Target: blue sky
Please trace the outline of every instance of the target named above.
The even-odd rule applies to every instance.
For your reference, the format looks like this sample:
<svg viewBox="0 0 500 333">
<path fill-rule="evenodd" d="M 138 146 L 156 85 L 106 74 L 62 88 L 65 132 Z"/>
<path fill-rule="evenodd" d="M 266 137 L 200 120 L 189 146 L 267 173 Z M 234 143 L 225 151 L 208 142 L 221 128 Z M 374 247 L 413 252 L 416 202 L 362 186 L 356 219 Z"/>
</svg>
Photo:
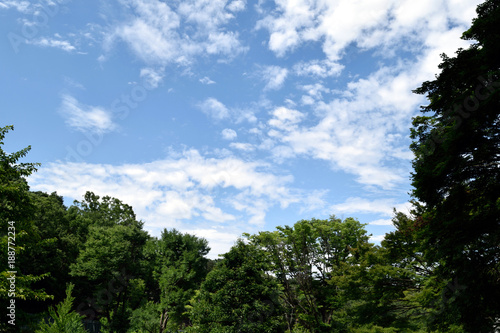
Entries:
<svg viewBox="0 0 500 333">
<path fill-rule="evenodd" d="M 112 195 L 131 205 L 150 233 L 158 237 L 163 228 L 175 228 L 207 238 L 212 249 L 211 258 L 227 251 L 242 232 L 252 233 L 310 218 L 355 217 L 362 221 L 376 243 L 391 229 L 392 208 L 408 213 L 412 154 L 408 148 L 411 119 L 427 101 L 410 91 L 431 78 L 437 73 L 441 53 L 452 54 L 467 43 L 458 38 L 470 25 L 479 1 L 459 0 L 380 0 L 362 1 L 342 0 L 210 1 L 206 0 L 170 1 L 145 0 L 95 1 L 44 0 L 40 1 L 0 1 L 0 83 L 2 94 L 0 101 L 1 126 L 13 124 L 16 130 L 7 136 L 5 149 L 12 152 L 31 144 L 32 150 L 26 160 L 43 163 L 41 169 L 29 179 L 31 189 L 59 193 L 69 204 L 90 189 L 99 195 Z"/>
</svg>

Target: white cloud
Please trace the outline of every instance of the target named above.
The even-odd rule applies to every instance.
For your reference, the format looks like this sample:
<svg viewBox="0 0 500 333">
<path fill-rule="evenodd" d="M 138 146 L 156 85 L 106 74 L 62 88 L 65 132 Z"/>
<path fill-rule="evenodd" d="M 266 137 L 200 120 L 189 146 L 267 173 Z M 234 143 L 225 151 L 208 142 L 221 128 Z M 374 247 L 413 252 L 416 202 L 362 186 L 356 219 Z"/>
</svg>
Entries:
<svg viewBox="0 0 500 333">
<path fill-rule="evenodd" d="M 228 108 L 222 103 L 216 99 L 211 97 L 209 98 L 208 98 L 204 101 L 198 104 L 198 106 L 204 113 L 217 120 L 220 120 L 228 118 L 230 116 L 230 112 Z"/>
<path fill-rule="evenodd" d="M 139 218 L 145 221 L 145 229 L 156 235 L 164 228 L 177 228 L 181 230 L 203 230 L 210 229 L 214 238 L 219 232 L 227 237 L 247 231 L 253 232 L 255 227 L 262 227 L 268 210 L 276 206 L 285 208 L 292 204 L 307 205 L 307 194 L 288 187 L 294 178 L 288 176 L 278 175 L 271 172 L 268 165 L 260 162 L 246 162 L 234 157 L 214 158 L 203 156 L 196 150 L 189 150 L 166 159 L 144 164 L 129 164 L 119 165 L 58 162 L 45 164 L 37 173 L 30 177 L 29 182 L 32 189 L 50 192 L 56 191 L 66 198 L 80 199 L 87 190 L 92 191 L 99 195 L 109 195 L 131 205 Z"/>
<path fill-rule="evenodd" d="M 102 133 L 109 132 L 115 130 L 117 126 L 112 119 L 112 113 L 104 108 L 99 106 L 90 106 L 79 103 L 75 98 L 69 95 L 63 95 L 60 111 L 66 119 L 66 123 L 71 127 L 81 132 Z"/>
<path fill-rule="evenodd" d="M 230 147 L 233 148 L 243 151 L 249 152 L 250 151 L 254 151 L 255 149 L 255 148 L 252 144 L 246 143 L 236 142 L 230 144 Z"/>
<path fill-rule="evenodd" d="M 213 32 L 208 35 L 208 41 L 205 46 L 205 49 L 208 54 L 216 54 L 229 56 L 233 56 L 233 52 L 236 54 L 248 50 L 240 46 L 240 42 L 238 39 L 238 33 L 232 32 Z"/>
<path fill-rule="evenodd" d="M 235 0 L 226 5 L 226 8 L 232 12 L 237 12 L 242 11 L 245 9 L 246 5 L 246 1 L 239 0 Z"/>
<path fill-rule="evenodd" d="M 260 1 L 257 7 L 259 12 L 264 14 L 264 18 L 257 23 L 256 28 L 269 30 L 269 47 L 279 58 L 306 43 L 319 43 L 325 55 L 324 59 L 306 60 L 296 63 L 290 71 L 279 65 L 258 67 L 257 73 L 265 83 L 264 90 L 277 90 L 282 88 L 290 74 L 315 79 L 313 84 L 297 84 L 298 89 L 305 92 L 298 96 L 288 94 L 283 104 L 289 107 L 276 107 L 271 103 L 259 109 L 272 110 L 271 118 L 261 122 L 261 144 L 238 142 L 232 143 L 230 147 L 245 151 L 257 149 L 270 151 L 275 161 L 281 162 L 286 159 L 297 157 L 309 157 L 330 162 L 333 170 L 346 172 L 355 176 L 357 181 L 370 189 L 393 190 L 407 185 L 412 154 L 409 150 L 408 130 L 411 126 L 411 119 L 420 105 L 425 103 L 424 97 L 412 93 L 419 83 L 433 78 L 437 71 L 441 52 L 451 52 L 469 43 L 459 40 L 461 32 L 466 29 L 470 19 L 462 11 L 472 15 L 477 0 L 456 6 L 456 0 L 425 1 L 417 3 L 413 1 L 377 0 L 364 3 L 342 0 L 326 2 L 312 0 L 276 0 L 276 8 L 268 10 Z M 365 75 L 349 74 L 347 83 L 335 91 L 328 88 L 320 80 L 338 76 L 343 69 L 344 52 L 348 46 L 356 46 L 363 51 L 372 50 L 381 60 L 376 69 Z M 210 102 L 213 114 L 227 115 L 228 107 Z M 297 106 L 307 107 L 307 113 Z M 296 98 L 297 103 L 290 99 Z"/>
<path fill-rule="evenodd" d="M 300 62 L 294 65 L 293 69 L 296 75 L 301 76 L 308 76 L 324 78 L 329 77 L 334 77 L 340 75 L 344 67 L 344 66 L 338 63 L 330 61 L 326 59 L 324 60 L 313 60 L 306 62 Z"/>
<path fill-rule="evenodd" d="M 221 132 L 222 136 L 225 140 L 234 140 L 237 136 L 237 132 L 232 129 L 226 128 Z"/>
<path fill-rule="evenodd" d="M 124 8 L 128 10 L 133 8 L 128 21 L 116 25 L 108 35 L 105 42 L 105 49 L 111 49 L 117 39 L 124 41 L 137 56 L 150 65 L 164 65 L 172 63 L 186 65 L 192 62 L 194 57 L 205 53 L 222 56 L 229 59 L 247 50 L 247 47 L 242 46 L 237 32 L 227 31 L 225 27 L 230 21 L 235 19 L 234 13 L 242 7 L 237 3 L 226 9 L 224 1 L 184 1 L 178 4 L 170 4 L 157 0 L 131 0 L 123 2 Z"/>
<path fill-rule="evenodd" d="M 253 123 L 257 121 L 257 119 L 254 113 L 254 108 L 244 108 L 232 107 L 230 108 L 212 96 L 203 101 L 196 104 L 199 109 L 213 119 L 217 121 L 225 120 L 229 120 L 235 123 L 248 122 Z"/>
<path fill-rule="evenodd" d="M 270 49 L 275 52 L 278 56 L 282 56 L 288 51 L 293 49 L 299 45 L 302 40 L 301 31 L 303 29 L 307 30 L 313 27 L 316 14 L 316 3 L 303 0 L 294 1 L 278 0 L 276 2 L 278 15 L 269 15 L 257 23 L 256 28 L 267 28 L 271 33 L 268 44 Z"/>
<path fill-rule="evenodd" d="M 30 12 L 31 3 L 28 1 L 17 1 L 19 0 L 14 1 L 10 0 L 5 0 L 7 1 L 0 1 L 0 9 L 8 9 L 13 8 L 22 13 L 26 13 Z"/>
<path fill-rule="evenodd" d="M 300 89 L 308 93 L 309 97 L 310 97 L 316 100 L 322 100 L 323 98 L 322 93 L 330 93 L 330 89 L 326 88 L 326 87 L 319 83 L 315 83 L 315 84 L 304 85 L 300 86 Z"/>
<path fill-rule="evenodd" d="M 260 74 L 263 80 L 266 81 L 265 90 L 280 90 L 283 85 L 288 74 L 288 69 L 277 66 L 265 66 L 260 70 Z"/>
<path fill-rule="evenodd" d="M 210 85 L 211 84 L 215 84 L 216 82 L 210 79 L 210 78 L 206 76 L 204 77 L 203 78 L 199 80 L 202 84 Z"/>
<path fill-rule="evenodd" d="M 133 52 L 144 61 L 149 64 L 175 62 L 182 63 L 186 61 L 181 55 L 189 52 L 187 50 L 183 52 L 182 47 L 179 43 L 178 38 L 175 31 L 167 29 L 170 27 L 157 27 L 151 22 L 146 21 L 145 19 L 137 18 L 128 24 L 123 26 L 117 27 L 113 37 L 119 37 L 128 43 Z M 169 25 L 173 25 L 176 20 L 173 18 L 165 18 Z M 188 44 L 184 47 L 190 47 Z"/>
<path fill-rule="evenodd" d="M 304 114 L 296 110 L 289 109 L 284 107 L 278 107 L 272 112 L 273 118 L 268 121 L 269 125 L 276 128 L 287 131 L 291 131 L 295 129 L 297 124 L 306 116 Z"/>
<path fill-rule="evenodd" d="M 316 101 L 311 96 L 307 95 L 303 95 L 301 99 L 301 104 L 304 105 L 311 105 L 315 104 Z"/>
<path fill-rule="evenodd" d="M 382 235 L 374 235 L 369 238 L 369 241 L 373 243 L 379 243 L 383 241 L 384 240 L 386 235 L 384 234 Z"/>
<path fill-rule="evenodd" d="M 410 210 L 411 204 L 408 202 L 396 203 L 395 200 L 390 198 L 370 200 L 365 198 L 355 197 L 350 197 L 342 203 L 333 205 L 329 208 L 336 213 L 350 213 L 348 214 L 363 213 L 378 214 L 382 216 L 392 217 L 394 208 L 400 212 L 406 213 Z M 391 220 L 383 219 L 385 220 L 377 220 L 370 223 L 371 224 L 386 225 L 390 225 L 393 223 L 386 223 Z"/>
<path fill-rule="evenodd" d="M 302 104 L 313 106 L 314 112 L 308 118 L 308 122 L 303 124 L 298 122 L 304 116 L 285 122 L 274 114 L 268 123 L 270 127 L 268 135 L 282 145 L 290 147 L 293 153 L 282 148 L 278 151 L 274 148 L 273 153 L 280 152 L 279 158 L 303 155 L 331 162 L 332 168 L 356 175 L 359 183 L 370 186 L 375 186 L 385 189 L 391 189 L 406 181 L 411 158 L 408 148 L 409 143 L 406 137 L 412 116 L 419 105 L 423 103 L 423 97 L 412 93 L 416 81 L 424 82 L 427 73 L 421 71 L 421 62 L 416 64 L 401 63 L 394 67 L 383 67 L 366 77 L 351 81 L 343 91 L 328 102 L 324 101 L 324 93 L 331 94 L 330 90 L 319 83 L 299 86 L 299 89 L 306 91 L 307 95 L 302 96 Z M 296 110 L 296 115 L 304 114 Z"/>
<path fill-rule="evenodd" d="M 150 68 L 142 68 L 140 72 L 140 77 L 148 87 L 153 88 L 157 88 L 162 81 L 163 81 L 164 75 L 164 69 L 154 70 L 156 69 Z"/>
<path fill-rule="evenodd" d="M 242 236 L 240 232 L 234 228 L 226 228 L 210 227 L 212 228 L 200 229 L 202 228 L 192 229 L 183 229 L 183 233 L 184 232 L 194 235 L 201 238 L 205 238 L 209 243 L 211 250 L 207 257 L 214 259 L 219 258 L 218 254 L 223 254 L 228 252 L 233 245 L 235 245 L 237 239 Z"/>
<path fill-rule="evenodd" d="M 44 37 L 39 39 L 33 40 L 27 40 L 27 43 L 30 44 L 43 47 L 51 47 L 60 49 L 67 52 L 71 52 L 76 50 L 76 49 L 69 41 Z"/>
<path fill-rule="evenodd" d="M 66 84 L 71 87 L 83 90 L 87 89 L 83 86 L 83 85 L 72 78 L 68 77 L 69 76 L 64 76 L 64 80 L 65 84 Z"/>
<path fill-rule="evenodd" d="M 392 226 L 393 224 L 392 220 L 390 219 L 380 219 L 376 220 L 369 222 L 369 225 L 377 225 L 388 226 Z"/>
<path fill-rule="evenodd" d="M 401 47 L 402 41 L 406 47 L 419 44 L 407 41 L 424 41 L 429 33 L 448 31 L 449 23 L 453 24 L 462 25 L 462 32 L 465 25 L 469 24 L 475 8 L 481 1 L 435 0 L 425 0 L 416 2 L 411 0 L 377 0 L 366 2 L 359 2 L 347 0 L 330 1 L 298 0 L 294 1 L 276 0 L 276 7 L 257 23 L 256 28 L 261 29 L 266 29 L 270 32 L 268 46 L 277 56 L 281 57 L 305 43 L 321 41 L 324 53 L 330 61 L 337 61 L 341 59 L 346 48 L 353 43 L 362 48 L 372 48 L 380 46 L 386 50 L 385 54 L 390 55 L 394 47 Z"/>
<path fill-rule="evenodd" d="M 370 200 L 362 198 L 356 197 L 352 197 L 347 199 L 344 203 L 338 204 L 331 206 L 332 211 L 340 213 L 372 213 L 379 214 L 385 216 L 392 216 L 395 205 L 393 199 L 382 199 Z"/>
</svg>

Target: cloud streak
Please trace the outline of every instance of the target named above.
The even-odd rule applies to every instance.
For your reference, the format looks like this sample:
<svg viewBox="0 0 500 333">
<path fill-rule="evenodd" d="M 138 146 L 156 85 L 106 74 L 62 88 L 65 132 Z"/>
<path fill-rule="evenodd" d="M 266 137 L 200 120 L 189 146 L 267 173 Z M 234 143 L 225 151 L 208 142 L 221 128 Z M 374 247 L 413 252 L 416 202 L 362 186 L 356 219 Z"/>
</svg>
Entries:
<svg viewBox="0 0 500 333">
<path fill-rule="evenodd" d="M 76 47 L 72 45 L 69 41 L 57 39 L 49 38 L 40 38 L 40 39 L 29 41 L 27 39 L 27 43 L 30 44 L 43 47 L 48 47 L 57 48 L 62 50 L 66 52 L 72 52 L 76 50 Z"/>
<path fill-rule="evenodd" d="M 80 103 L 71 95 L 66 94 L 62 96 L 62 101 L 60 109 L 60 113 L 66 118 L 67 125 L 83 133 L 104 133 L 113 131 L 117 129 L 117 125 L 113 122 L 111 111 L 99 106 L 91 106 Z"/>
</svg>

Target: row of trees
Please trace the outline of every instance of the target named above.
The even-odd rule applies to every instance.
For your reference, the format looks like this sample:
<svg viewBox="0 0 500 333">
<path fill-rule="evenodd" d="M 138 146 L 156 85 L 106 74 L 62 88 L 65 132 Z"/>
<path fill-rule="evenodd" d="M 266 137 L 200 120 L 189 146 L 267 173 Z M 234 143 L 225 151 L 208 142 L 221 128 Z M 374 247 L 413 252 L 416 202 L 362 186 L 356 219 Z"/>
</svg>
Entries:
<svg viewBox="0 0 500 333">
<path fill-rule="evenodd" d="M 56 193 L 30 192 L 26 179 L 39 165 L 20 162 L 30 147 L 9 155 L 0 148 L 0 212 L 2 253 L 8 253 L 10 231 L 15 227 L 16 252 L 14 266 L 1 266 L 0 297 L 10 303 L 12 267 L 16 268 L 15 303 L 15 327 L 3 320 L 0 329 L 31 332 L 85 332 L 82 323 L 100 323 L 102 332 L 330 332 L 491 332 L 500 329 L 500 140 L 500 2 L 489 0 L 478 7 L 478 16 L 463 38 L 475 41 L 468 49 L 460 49 L 454 58 L 443 55 L 440 74 L 414 91 L 426 95 L 430 102 L 414 120 L 412 132 L 414 208 L 410 215 L 394 212 L 394 229 L 379 246 L 370 243 L 364 226 L 352 217 L 342 220 L 333 216 L 325 220 L 312 219 L 254 234 L 245 234 L 218 260 L 206 259 L 209 248 L 206 240 L 174 230 L 164 230 L 160 237 L 149 237 L 131 207 L 118 199 L 89 193 L 68 208 Z M 0 128 L 0 146 L 12 126 Z"/>
<path fill-rule="evenodd" d="M 354 219 L 301 220 L 293 225 L 252 235 L 246 234 L 218 262 L 206 259 L 209 248 L 206 240 L 174 230 L 164 230 L 160 238 L 147 236 L 131 207 L 114 198 L 98 196 L 90 192 L 70 207 L 65 207 L 62 198 L 55 193 L 29 192 L 23 177 L 2 178 L 2 193 L 11 192 L 2 203 L 2 221 L 16 221 L 16 239 L 18 243 L 16 300 L 17 330 L 29 332 L 71 332 L 83 331 L 82 319 L 101 322 L 103 332 L 169 332 L 181 329 L 194 332 L 351 332 L 408 330 L 414 331 L 440 323 L 450 325 L 446 320 L 427 321 L 427 313 L 440 307 L 439 292 L 431 281 L 432 265 L 416 254 L 414 236 L 406 231 L 412 220 L 399 213 L 395 219 L 399 230 L 389 235 L 381 247 L 370 244 L 364 226 Z M 35 165 L 10 163 L 3 166 L 19 172 L 29 172 Z M 47 308 L 59 302 L 58 310 L 51 309 L 51 319 L 47 320 Z M 3 279 L 1 296 L 6 299 L 8 286 Z M 11 159 L 24 154 L 3 154 Z M 22 208 L 23 214 L 17 214 L 16 210 Z"/>
</svg>

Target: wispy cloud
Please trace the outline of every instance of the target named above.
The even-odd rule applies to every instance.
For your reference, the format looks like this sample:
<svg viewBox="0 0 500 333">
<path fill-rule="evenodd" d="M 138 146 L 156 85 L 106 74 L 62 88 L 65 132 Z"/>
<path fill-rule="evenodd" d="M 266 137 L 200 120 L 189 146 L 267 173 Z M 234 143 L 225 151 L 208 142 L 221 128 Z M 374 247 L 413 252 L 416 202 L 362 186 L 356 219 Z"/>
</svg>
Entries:
<svg viewBox="0 0 500 333">
<path fill-rule="evenodd" d="M 195 56 L 205 54 L 215 55 L 229 59 L 249 49 L 241 44 L 238 32 L 226 30 L 226 25 L 235 18 L 235 13 L 244 9 L 244 2 L 235 2 L 226 7 L 224 1 L 207 2 L 203 1 L 184 1 L 178 4 L 169 4 L 156 0 L 132 0 L 124 2 L 124 9 L 132 9 L 129 19 L 125 22 L 117 24 L 107 36 L 105 45 L 109 50 L 117 39 L 123 40 L 137 56 L 150 65 L 166 65 L 172 63 L 187 65 L 192 62 Z"/>
<path fill-rule="evenodd" d="M 296 125 L 301 122 L 305 115 L 297 110 L 289 109 L 285 107 L 279 107 L 272 111 L 272 117 L 268 122 L 270 126 L 281 130 L 288 131 L 292 131 L 296 129 Z"/>
<path fill-rule="evenodd" d="M 230 116 L 230 112 L 228 108 L 222 103 L 216 99 L 211 97 L 198 104 L 198 107 L 206 114 L 212 118 L 216 120 L 220 120 L 228 118 Z"/>
<path fill-rule="evenodd" d="M 60 39 L 50 38 L 43 37 L 43 38 L 32 40 L 30 40 L 25 41 L 29 44 L 44 47 L 48 47 L 57 48 L 67 52 L 72 52 L 76 50 L 76 47 L 72 45 L 69 41 Z"/>
<path fill-rule="evenodd" d="M 313 60 L 305 62 L 299 62 L 293 66 L 294 73 L 299 76 L 309 76 L 322 78 L 331 77 L 339 76 L 344 68 L 344 66 L 336 62 L 330 61 L 325 59 L 323 60 Z"/>
<path fill-rule="evenodd" d="M 275 145 L 268 145 L 272 153 L 278 159 L 306 156 L 330 162 L 333 170 L 340 170 L 355 175 L 358 182 L 367 186 L 373 186 L 387 190 L 392 189 L 406 182 L 412 156 L 408 149 L 407 131 L 411 124 L 411 118 L 420 105 L 424 103 L 423 97 L 411 93 L 416 81 L 422 82 L 429 78 L 430 60 L 435 55 L 430 51 L 414 61 L 407 63 L 402 61 L 394 66 L 382 66 L 377 70 L 365 77 L 348 82 L 345 89 L 334 93 L 320 83 L 297 86 L 300 90 L 307 93 L 301 97 L 301 104 L 315 112 L 308 112 L 307 122 L 298 122 L 306 112 L 296 107 L 294 114 L 301 116 L 285 121 L 284 115 L 291 114 L 286 107 L 276 108 L 268 122 L 269 128 L 267 134 L 274 141 Z"/>
<path fill-rule="evenodd" d="M 66 123 L 71 127 L 81 132 L 102 133 L 109 132 L 114 130 L 118 127 L 113 121 L 111 112 L 102 107 L 85 105 L 79 102 L 72 96 L 67 94 L 62 96 L 62 101 L 60 111 L 66 119 Z"/>
<path fill-rule="evenodd" d="M 242 108 L 227 106 L 223 103 L 217 99 L 213 97 L 209 97 L 195 105 L 204 113 L 214 120 L 218 122 L 223 120 L 226 121 L 230 121 L 234 123 L 239 123 L 246 122 L 253 123 L 257 121 L 254 111 L 253 107 L 247 108 Z"/>
<path fill-rule="evenodd" d="M 81 83 L 70 77 L 66 76 L 65 75 L 64 80 L 65 84 L 73 88 L 76 88 L 81 90 L 85 90 L 86 88 Z"/>
<path fill-rule="evenodd" d="M 235 149 L 248 152 L 253 151 L 256 149 L 253 144 L 248 143 L 236 142 L 232 142 L 234 143 L 230 143 L 230 147 Z"/>
<path fill-rule="evenodd" d="M 232 129 L 227 128 L 223 130 L 221 134 L 223 138 L 223 139 L 228 140 L 234 140 L 237 136 L 237 132 Z"/>
<path fill-rule="evenodd" d="M 0 9 L 8 9 L 12 8 L 22 13 L 26 13 L 30 12 L 31 3 L 28 1 L 12 1 L 6 0 L 4 1 L 0 1 Z"/>
<path fill-rule="evenodd" d="M 226 5 L 226 7 L 227 9 L 232 12 L 239 12 L 244 10 L 246 6 L 246 0 L 234 0 L 230 2 Z"/>
<path fill-rule="evenodd" d="M 460 2 L 449 0 L 434 1 L 428 0 L 416 2 L 409 0 L 400 1 L 392 0 L 383 0 L 360 3 L 346 0 L 328 2 L 310 1 L 283 1 L 275 2 L 277 6 L 255 25 L 259 29 L 268 29 L 269 35 L 268 47 L 280 57 L 294 50 L 307 42 L 314 42 L 321 41 L 323 50 L 329 60 L 334 62 L 341 59 L 346 48 L 353 43 L 362 48 L 383 47 L 388 55 L 405 40 L 420 41 L 412 45 L 429 42 L 426 38 L 434 33 L 448 31 L 450 23 L 460 25 L 471 24 L 467 20 L 472 17 L 476 6 L 481 1 L 473 2 Z M 413 43 L 406 43 L 409 47 Z"/>
<path fill-rule="evenodd" d="M 146 83 L 148 87 L 153 88 L 157 88 L 159 85 L 163 80 L 164 76 L 163 71 L 164 73 L 164 71 L 163 67 L 157 70 L 152 68 L 142 68 L 140 72 L 140 78 Z"/>
<path fill-rule="evenodd" d="M 211 84 L 215 84 L 216 82 L 210 79 L 210 78 L 206 76 L 198 80 L 203 84 L 209 85 Z"/>
<path fill-rule="evenodd" d="M 375 220 L 368 223 L 371 225 L 390 226 L 394 225 L 393 224 L 392 219 L 379 219 L 377 220 Z"/>
<path fill-rule="evenodd" d="M 355 214 L 364 213 L 378 214 L 387 217 L 392 217 L 394 207 L 397 211 L 408 212 L 411 205 L 407 202 L 399 203 L 391 198 L 370 200 L 369 199 L 358 197 L 350 197 L 342 203 L 333 205 L 329 208 L 334 212 L 339 213 Z M 372 222 L 370 224 L 383 225 L 388 225 L 387 220 L 380 219 Z"/>
<path fill-rule="evenodd" d="M 283 85 L 288 74 L 288 69 L 277 66 L 265 66 L 258 72 L 262 78 L 266 83 L 264 90 L 277 90 L 281 89 Z"/>
</svg>

